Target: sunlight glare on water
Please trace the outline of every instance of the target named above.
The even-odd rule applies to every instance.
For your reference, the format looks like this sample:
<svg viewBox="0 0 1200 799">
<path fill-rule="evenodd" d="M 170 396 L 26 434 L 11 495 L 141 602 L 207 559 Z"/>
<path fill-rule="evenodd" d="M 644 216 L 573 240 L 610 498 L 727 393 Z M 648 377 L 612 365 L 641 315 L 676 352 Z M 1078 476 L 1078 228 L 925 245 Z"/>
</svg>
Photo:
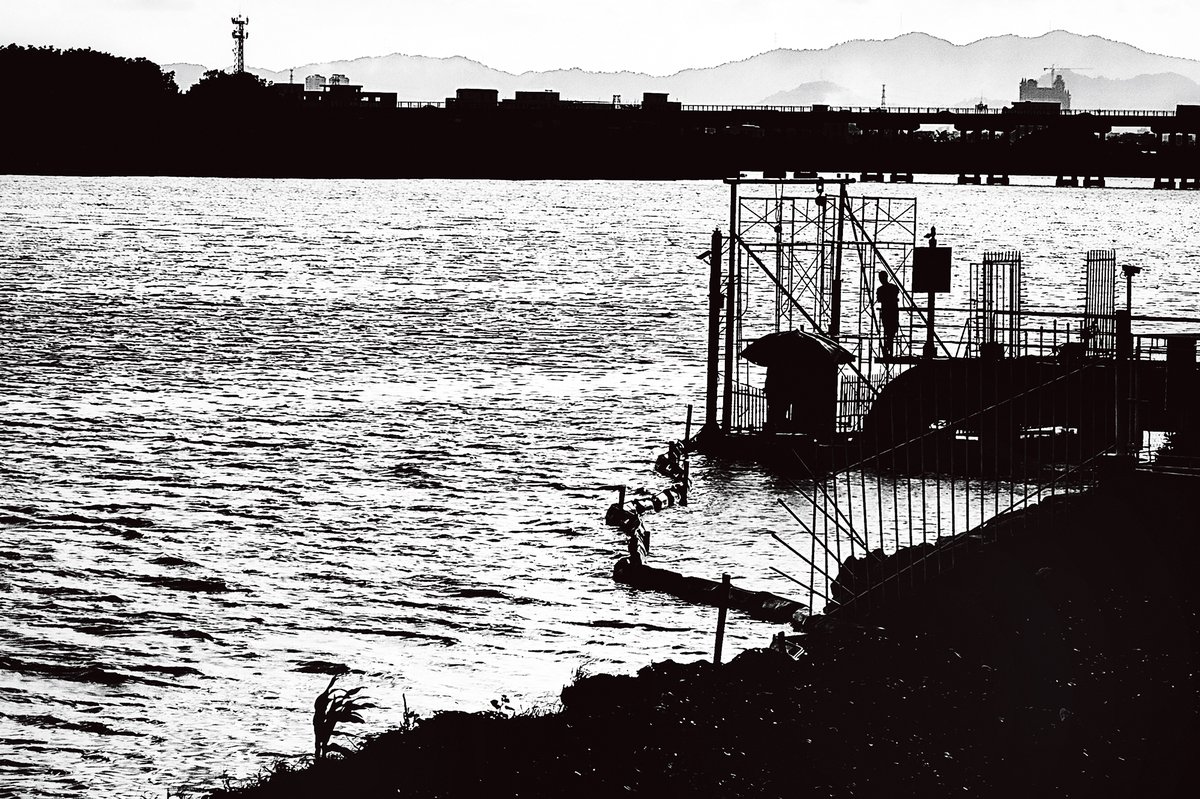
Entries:
<svg viewBox="0 0 1200 799">
<path fill-rule="evenodd" d="M 660 488 L 650 464 L 667 441 L 682 436 L 687 403 L 703 411 L 707 268 L 697 257 L 724 219 L 728 191 L 719 183 L 233 180 L 4 177 L 0 234 L 0 423 L 4 424 L 0 518 L 0 701 L 0 782 L 27 796 L 139 795 L 209 787 L 311 749 L 311 701 L 328 681 L 329 664 L 344 664 L 377 704 L 362 732 L 399 724 L 403 694 L 417 712 L 483 709 L 503 692 L 520 708 L 551 703 L 577 668 L 630 672 L 654 660 L 709 657 L 716 611 L 621 587 L 610 579 L 622 540 L 602 519 L 618 484 Z M 1024 250 L 1031 304 L 1081 308 L 1083 253 L 1111 246 L 1154 276 L 1138 299 L 1143 313 L 1196 315 L 1200 240 L 1193 233 L 1195 194 L 1143 191 L 1114 180 L 1117 188 L 1076 192 L 1045 187 L 872 186 L 861 193 L 917 197 L 919 215 L 964 264 L 995 247 Z M 763 532 L 794 529 L 775 499 L 796 501 L 793 487 L 757 469 L 697 462 L 691 504 L 651 517 L 657 565 L 808 600 L 770 569 L 796 566 Z M 778 628 L 734 615 L 726 651 L 764 644 Z"/>
</svg>

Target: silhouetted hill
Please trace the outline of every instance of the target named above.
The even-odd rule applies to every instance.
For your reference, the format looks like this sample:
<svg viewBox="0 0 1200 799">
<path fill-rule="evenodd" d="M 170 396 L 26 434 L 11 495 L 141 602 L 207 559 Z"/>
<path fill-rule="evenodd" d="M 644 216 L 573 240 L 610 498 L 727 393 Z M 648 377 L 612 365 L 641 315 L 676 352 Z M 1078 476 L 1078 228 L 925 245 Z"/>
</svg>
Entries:
<svg viewBox="0 0 1200 799">
<path fill-rule="evenodd" d="M 440 101 L 462 87 L 496 88 L 506 98 L 516 91 L 554 89 L 567 99 L 610 101 L 615 94 L 634 102 L 646 91 L 664 92 L 687 104 L 807 104 L 773 97 L 819 97 L 825 83 L 841 89 L 816 102 L 877 105 L 882 85 L 886 85 L 888 106 L 962 106 L 965 98 L 985 98 L 990 105 L 1002 105 L 1016 99 L 1020 79 L 1041 76 L 1047 83 L 1050 65 L 1081 68 L 1079 75 L 1067 72 L 1074 107 L 1172 108 L 1178 103 L 1194 102 L 1200 87 L 1200 61 L 1148 53 L 1129 44 L 1057 30 L 1037 37 L 995 36 L 961 46 L 920 32 L 885 40 L 857 40 L 818 50 L 776 49 L 741 61 L 658 76 L 635 72 L 598 73 L 575 69 L 511 74 L 463 57 L 437 58 L 397 54 L 299 66 L 293 71 L 296 83 L 311 74 L 342 74 L 374 91 L 396 91 L 402 100 Z M 178 84 L 184 90 L 202 74 L 203 67 L 174 63 L 163 68 L 175 71 Z M 288 82 L 288 71 L 250 70 L 272 82 Z"/>
<path fill-rule="evenodd" d="M 1072 107 L 1080 109 L 1101 108 L 1130 108 L 1122 103 L 1136 101 L 1138 109 L 1173 109 L 1178 104 L 1200 104 L 1200 83 L 1175 73 L 1161 73 L 1150 75 L 1142 75 L 1126 80 L 1117 80 L 1070 75 L 1066 79 L 1072 95 Z"/>
<path fill-rule="evenodd" d="M 182 91 L 186 92 L 189 88 L 200 81 L 204 74 L 209 68 L 202 65 L 186 63 L 179 63 L 161 67 L 164 72 L 173 72 L 176 83 Z M 267 80 L 274 81 L 269 76 Z"/>
<path fill-rule="evenodd" d="M 867 98 L 853 93 L 838 84 L 827 81 L 816 81 L 799 85 L 791 90 L 778 92 L 763 99 L 762 104 L 776 106 L 804 106 L 816 104 L 825 104 L 833 106 L 857 106 L 868 105 L 872 102 Z"/>
</svg>

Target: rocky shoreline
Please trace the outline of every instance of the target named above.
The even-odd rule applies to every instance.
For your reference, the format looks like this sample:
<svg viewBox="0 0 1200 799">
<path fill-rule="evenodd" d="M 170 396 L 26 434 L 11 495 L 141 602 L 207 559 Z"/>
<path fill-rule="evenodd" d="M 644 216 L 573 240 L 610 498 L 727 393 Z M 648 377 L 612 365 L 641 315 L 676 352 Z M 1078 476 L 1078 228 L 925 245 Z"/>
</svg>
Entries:
<svg viewBox="0 0 1200 799">
<path fill-rule="evenodd" d="M 411 728 L 378 735 L 345 759 L 330 759 L 300 771 L 281 770 L 251 786 L 213 792 L 212 797 L 331 796 L 848 796 L 1191 796 L 1190 760 L 1200 739 L 1200 582 L 1195 580 L 1200 534 L 1195 499 L 1200 477 L 1140 471 L 1112 477 L 1092 492 L 1054 497 L 939 545 L 940 569 L 920 569 L 921 580 L 893 581 L 904 589 L 809 619 L 802 629 L 805 654 L 797 660 L 774 650 L 748 650 L 726 664 L 657 662 L 633 676 L 586 676 L 563 689 L 561 711 L 525 715 L 441 713 Z M 850 582 L 860 566 L 847 562 L 838 582 Z"/>
</svg>

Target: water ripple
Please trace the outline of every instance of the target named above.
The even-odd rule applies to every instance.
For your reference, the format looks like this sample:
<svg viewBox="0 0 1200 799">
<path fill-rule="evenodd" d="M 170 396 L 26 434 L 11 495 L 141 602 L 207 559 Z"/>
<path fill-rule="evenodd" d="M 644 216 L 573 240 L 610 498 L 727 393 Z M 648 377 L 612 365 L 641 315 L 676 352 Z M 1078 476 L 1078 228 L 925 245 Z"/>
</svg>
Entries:
<svg viewBox="0 0 1200 799">
<path fill-rule="evenodd" d="M 695 258 L 728 206 L 725 186 L 699 183 L 234 180 L 0 177 L 0 327 L 6 346 L 0 356 L 0 561 L 0 742 L 0 782 L 25 796 L 148 795 L 255 773 L 270 753 L 308 751 L 312 700 L 338 669 L 375 699 L 367 730 L 397 723 L 404 700 L 424 714 L 440 708 L 481 709 L 503 692 L 523 707 L 550 701 L 579 666 L 629 671 L 655 659 L 705 656 L 714 620 L 710 610 L 627 589 L 609 578 L 621 540 L 602 520 L 617 485 L 658 489 L 650 466 L 667 441 L 682 436 L 686 404 L 703 401 L 707 268 Z M 1065 192 L 1042 186 L 965 191 L 956 186 L 886 186 L 870 191 L 919 198 L 923 222 L 935 223 L 963 264 L 994 248 L 1023 248 L 1032 306 L 1079 304 L 1083 250 L 1115 246 L 1139 264 L 1173 264 L 1153 272 L 1161 291 L 1145 298 L 1147 313 L 1195 315 L 1199 250 L 1191 237 L 1196 194 L 1128 190 Z M 692 505 L 652 518 L 656 560 L 693 576 L 716 577 L 727 570 L 749 587 L 792 596 L 795 587 L 770 571 L 784 556 L 762 539 L 763 526 L 785 527 L 774 498 L 789 489 L 756 470 L 699 463 Z M 727 647 L 762 644 L 775 628 L 731 616 Z"/>
</svg>

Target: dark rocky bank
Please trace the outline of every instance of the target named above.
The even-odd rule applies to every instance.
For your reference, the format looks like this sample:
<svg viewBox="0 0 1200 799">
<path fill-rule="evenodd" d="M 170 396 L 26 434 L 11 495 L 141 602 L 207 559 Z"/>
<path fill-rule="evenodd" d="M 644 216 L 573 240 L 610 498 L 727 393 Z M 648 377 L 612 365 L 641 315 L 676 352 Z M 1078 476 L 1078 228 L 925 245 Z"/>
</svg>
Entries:
<svg viewBox="0 0 1200 799">
<path fill-rule="evenodd" d="M 808 621 L 803 632 L 806 655 L 797 661 L 772 650 L 746 651 L 724 666 L 665 662 L 646 667 L 636 677 L 596 675 L 563 688 L 561 711 L 508 718 L 495 714 L 440 713 L 410 730 L 380 734 L 344 760 L 329 760 L 299 772 L 279 771 L 252 787 L 214 792 L 213 797 L 384 796 L 630 796 L 1035 796 L 1078 797 L 1194 795 L 1192 759 L 1200 739 L 1197 553 L 1200 529 L 1196 501 L 1200 478 L 1142 472 L 1109 480 L 1088 494 L 1055 497 L 943 545 L 896 588 Z"/>
</svg>

